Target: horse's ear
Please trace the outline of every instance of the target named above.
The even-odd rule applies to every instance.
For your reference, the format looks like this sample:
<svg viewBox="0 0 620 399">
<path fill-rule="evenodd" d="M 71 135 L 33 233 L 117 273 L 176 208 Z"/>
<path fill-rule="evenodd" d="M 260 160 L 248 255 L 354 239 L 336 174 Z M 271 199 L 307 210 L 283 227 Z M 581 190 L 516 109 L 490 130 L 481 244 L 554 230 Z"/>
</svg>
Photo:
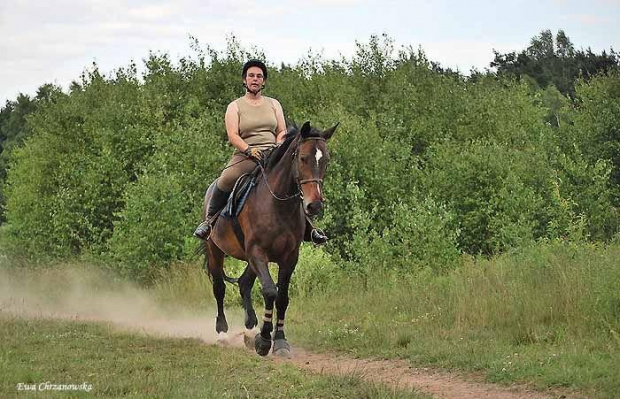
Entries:
<svg viewBox="0 0 620 399">
<path fill-rule="evenodd" d="M 301 136 L 304 138 L 308 136 L 310 134 L 311 130 L 311 126 L 309 121 L 307 121 L 302 125 L 301 130 Z"/>
<path fill-rule="evenodd" d="M 332 127 L 322 132 L 321 135 L 325 140 L 329 140 L 333 134 L 336 130 L 340 123 L 338 122 Z"/>
</svg>

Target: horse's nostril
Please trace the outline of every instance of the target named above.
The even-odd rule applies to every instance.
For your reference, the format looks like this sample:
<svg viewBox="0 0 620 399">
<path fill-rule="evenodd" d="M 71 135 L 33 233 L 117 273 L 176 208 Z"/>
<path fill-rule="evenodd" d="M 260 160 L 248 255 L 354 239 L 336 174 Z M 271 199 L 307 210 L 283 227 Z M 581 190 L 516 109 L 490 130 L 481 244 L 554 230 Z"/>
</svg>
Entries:
<svg viewBox="0 0 620 399">
<path fill-rule="evenodd" d="M 322 203 L 319 201 L 314 201 L 310 203 L 307 206 L 308 213 L 315 215 L 315 214 L 319 213 L 322 207 Z"/>
</svg>

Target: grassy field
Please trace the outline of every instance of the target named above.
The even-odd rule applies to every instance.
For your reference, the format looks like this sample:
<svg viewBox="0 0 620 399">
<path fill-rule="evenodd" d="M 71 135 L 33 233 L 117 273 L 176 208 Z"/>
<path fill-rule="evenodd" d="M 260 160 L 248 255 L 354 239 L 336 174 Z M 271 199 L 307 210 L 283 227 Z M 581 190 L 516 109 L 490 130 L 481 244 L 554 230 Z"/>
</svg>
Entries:
<svg viewBox="0 0 620 399">
<path fill-rule="evenodd" d="M 378 273 L 368 265 L 352 272 L 350 266 L 333 264 L 320 250 L 305 248 L 294 279 L 290 309 L 287 319 L 288 338 L 293 346 L 301 346 L 314 351 L 341 351 L 354 356 L 407 359 L 416 366 L 471 372 L 500 384 L 525 383 L 542 390 L 555 389 L 589 397 L 620 398 L 620 246 L 542 244 L 489 260 L 466 258 L 462 267 L 441 275 L 427 271 Z M 99 396 L 114 396 L 118 393 L 147 397 L 152 392 L 168 397 L 192 395 L 196 392 L 213 392 L 214 396 L 246 397 L 246 388 L 252 397 L 391 397 L 405 394 L 367 385 L 354 378 L 307 377 L 302 372 L 279 366 L 235 349 L 225 353 L 192 339 L 157 339 L 118 333 L 105 326 L 56 321 L 28 321 L 5 318 L 0 331 L 2 395 L 13 394 L 15 382 L 50 380 L 88 381 L 98 388 Z M 8 267 L 0 279 L 0 292 L 24 292 L 36 310 L 48 312 L 47 305 L 84 315 L 86 310 L 95 308 L 107 319 L 121 325 L 127 320 L 143 319 L 141 326 L 149 325 L 148 317 L 173 320 L 183 312 L 202 315 L 195 324 L 212 335 L 214 311 L 210 283 L 197 264 L 175 265 L 147 290 L 141 290 L 111 274 L 79 265 L 68 265 L 46 269 Z M 239 298 L 236 288 L 228 285 L 227 303 L 231 328 L 243 326 L 239 314 Z M 263 307 L 258 286 L 254 293 L 258 311 Z M 273 384 L 278 375 L 290 382 L 280 387 Z M 240 265 L 232 263 L 232 274 L 237 273 Z M 151 378 L 158 388 L 149 392 Z"/>
<path fill-rule="evenodd" d="M 341 350 L 361 356 L 396 357 L 408 359 L 413 365 L 482 372 L 488 381 L 502 383 L 527 382 L 540 389 L 555 388 L 581 392 L 589 397 L 620 398 L 620 247 L 576 246 L 561 244 L 538 246 L 490 260 L 467 259 L 463 267 L 443 275 L 422 272 L 416 275 L 378 273 L 373 277 L 350 277 L 337 279 L 338 285 L 324 287 L 324 295 L 315 294 L 303 297 L 303 306 L 293 306 L 289 319 L 291 335 L 299 343 L 314 350 Z"/>
<path fill-rule="evenodd" d="M 196 339 L 157 338 L 120 332 L 108 325 L 60 320 L 27 320 L 0 314 L 0 398 L 82 397 L 189 398 L 197 397 L 208 398 L 422 398 L 422 395 L 391 390 L 384 386 L 369 384 L 354 376 L 321 376 L 308 374 L 286 364 L 278 364 L 248 353 L 246 349 L 224 348 L 204 344 Z M 19 391 L 17 385 L 30 386 L 46 382 L 57 384 L 88 384 L 92 390 L 60 391 Z"/>
</svg>

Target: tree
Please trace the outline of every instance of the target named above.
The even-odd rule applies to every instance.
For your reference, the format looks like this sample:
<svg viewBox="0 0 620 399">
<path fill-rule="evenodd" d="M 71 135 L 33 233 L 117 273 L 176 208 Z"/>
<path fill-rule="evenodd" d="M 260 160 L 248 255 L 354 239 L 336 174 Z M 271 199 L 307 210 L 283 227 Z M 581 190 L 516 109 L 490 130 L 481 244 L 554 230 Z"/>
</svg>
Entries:
<svg viewBox="0 0 620 399">
<path fill-rule="evenodd" d="M 28 122 L 28 118 L 45 104 L 54 101 L 57 96 L 62 95 L 60 88 L 51 84 L 44 84 L 38 88 L 35 98 L 20 93 L 15 101 L 7 101 L 5 105 L 0 111 L 0 223 L 4 222 L 4 199 L 2 187 L 4 186 L 11 155 L 14 149 L 22 145 L 25 140 L 32 134 L 32 129 Z"/>
<path fill-rule="evenodd" d="M 524 50 L 518 53 L 514 52 L 504 54 L 494 51 L 495 57 L 490 66 L 497 69 L 497 75 L 520 79 L 526 75 L 534 79 L 539 87 L 544 89 L 551 85 L 555 86 L 563 95 L 575 98 L 575 82 L 577 78 L 582 77 L 587 80 L 600 73 L 606 73 L 613 69 L 617 69 L 620 65 L 620 60 L 613 49 L 608 53 L 604 51 L 599 55 L 592 52 L 590 48 L 586 50 L 575 50 L 573 45 L 569 38 L 563 30 L 559 30 L 554 40 L 551 30 L 543 30 L 540 35 L 532 38 L 529 46 Z"/>
</svg>

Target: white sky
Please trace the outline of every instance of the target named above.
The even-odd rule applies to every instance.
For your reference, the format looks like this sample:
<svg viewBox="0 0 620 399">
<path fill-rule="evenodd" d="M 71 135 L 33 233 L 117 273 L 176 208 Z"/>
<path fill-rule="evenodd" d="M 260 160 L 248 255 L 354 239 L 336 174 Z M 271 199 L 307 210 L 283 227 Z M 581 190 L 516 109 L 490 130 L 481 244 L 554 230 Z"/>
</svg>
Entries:
<svg viewBox="0 0 620 399">
<path fill-rule="evenodd" d="M 446 0 L 425 1 L 413 0 L 260 0 L 178 0 L 173 2 L 165 0 L 0 0 L 0 107 L 8 100 L 14 100 L 19 92 L 34 95 L 38 87 L 46 83 L 54 83 L 66 89 L 72 80 L 78 80 L 82 71 L 96 61 L 101 71 L 106 74 L 135 60 L 139 66 L 150 50 L 169 53 L 173 59 L 194 54 L 190 47 L 190 35 L 218 50 L 225 50 L 227 37 L 233 33 L 244 47 L 256 46 L 264 51 L 269 62 L 296 62 L 311 50 L 327 57 L 350 56 L 355 52 L 355 41 L 368 42 L 371 35 L 385 33 L 395 40 L 397 49 L 401 46 L 422 47 L 430 60 L 467 72 L 473 67 L 482 70 L 493 60 L 493 49 L 503 52 L 525 50 L 531 38 L 545 29 L 564 30 L 577 49 L 590 47 L 596 52 L 613 48 L 620 52 L 620 0 L 507 0 L 473 0 L 466 2 Z"/>
</svg>

